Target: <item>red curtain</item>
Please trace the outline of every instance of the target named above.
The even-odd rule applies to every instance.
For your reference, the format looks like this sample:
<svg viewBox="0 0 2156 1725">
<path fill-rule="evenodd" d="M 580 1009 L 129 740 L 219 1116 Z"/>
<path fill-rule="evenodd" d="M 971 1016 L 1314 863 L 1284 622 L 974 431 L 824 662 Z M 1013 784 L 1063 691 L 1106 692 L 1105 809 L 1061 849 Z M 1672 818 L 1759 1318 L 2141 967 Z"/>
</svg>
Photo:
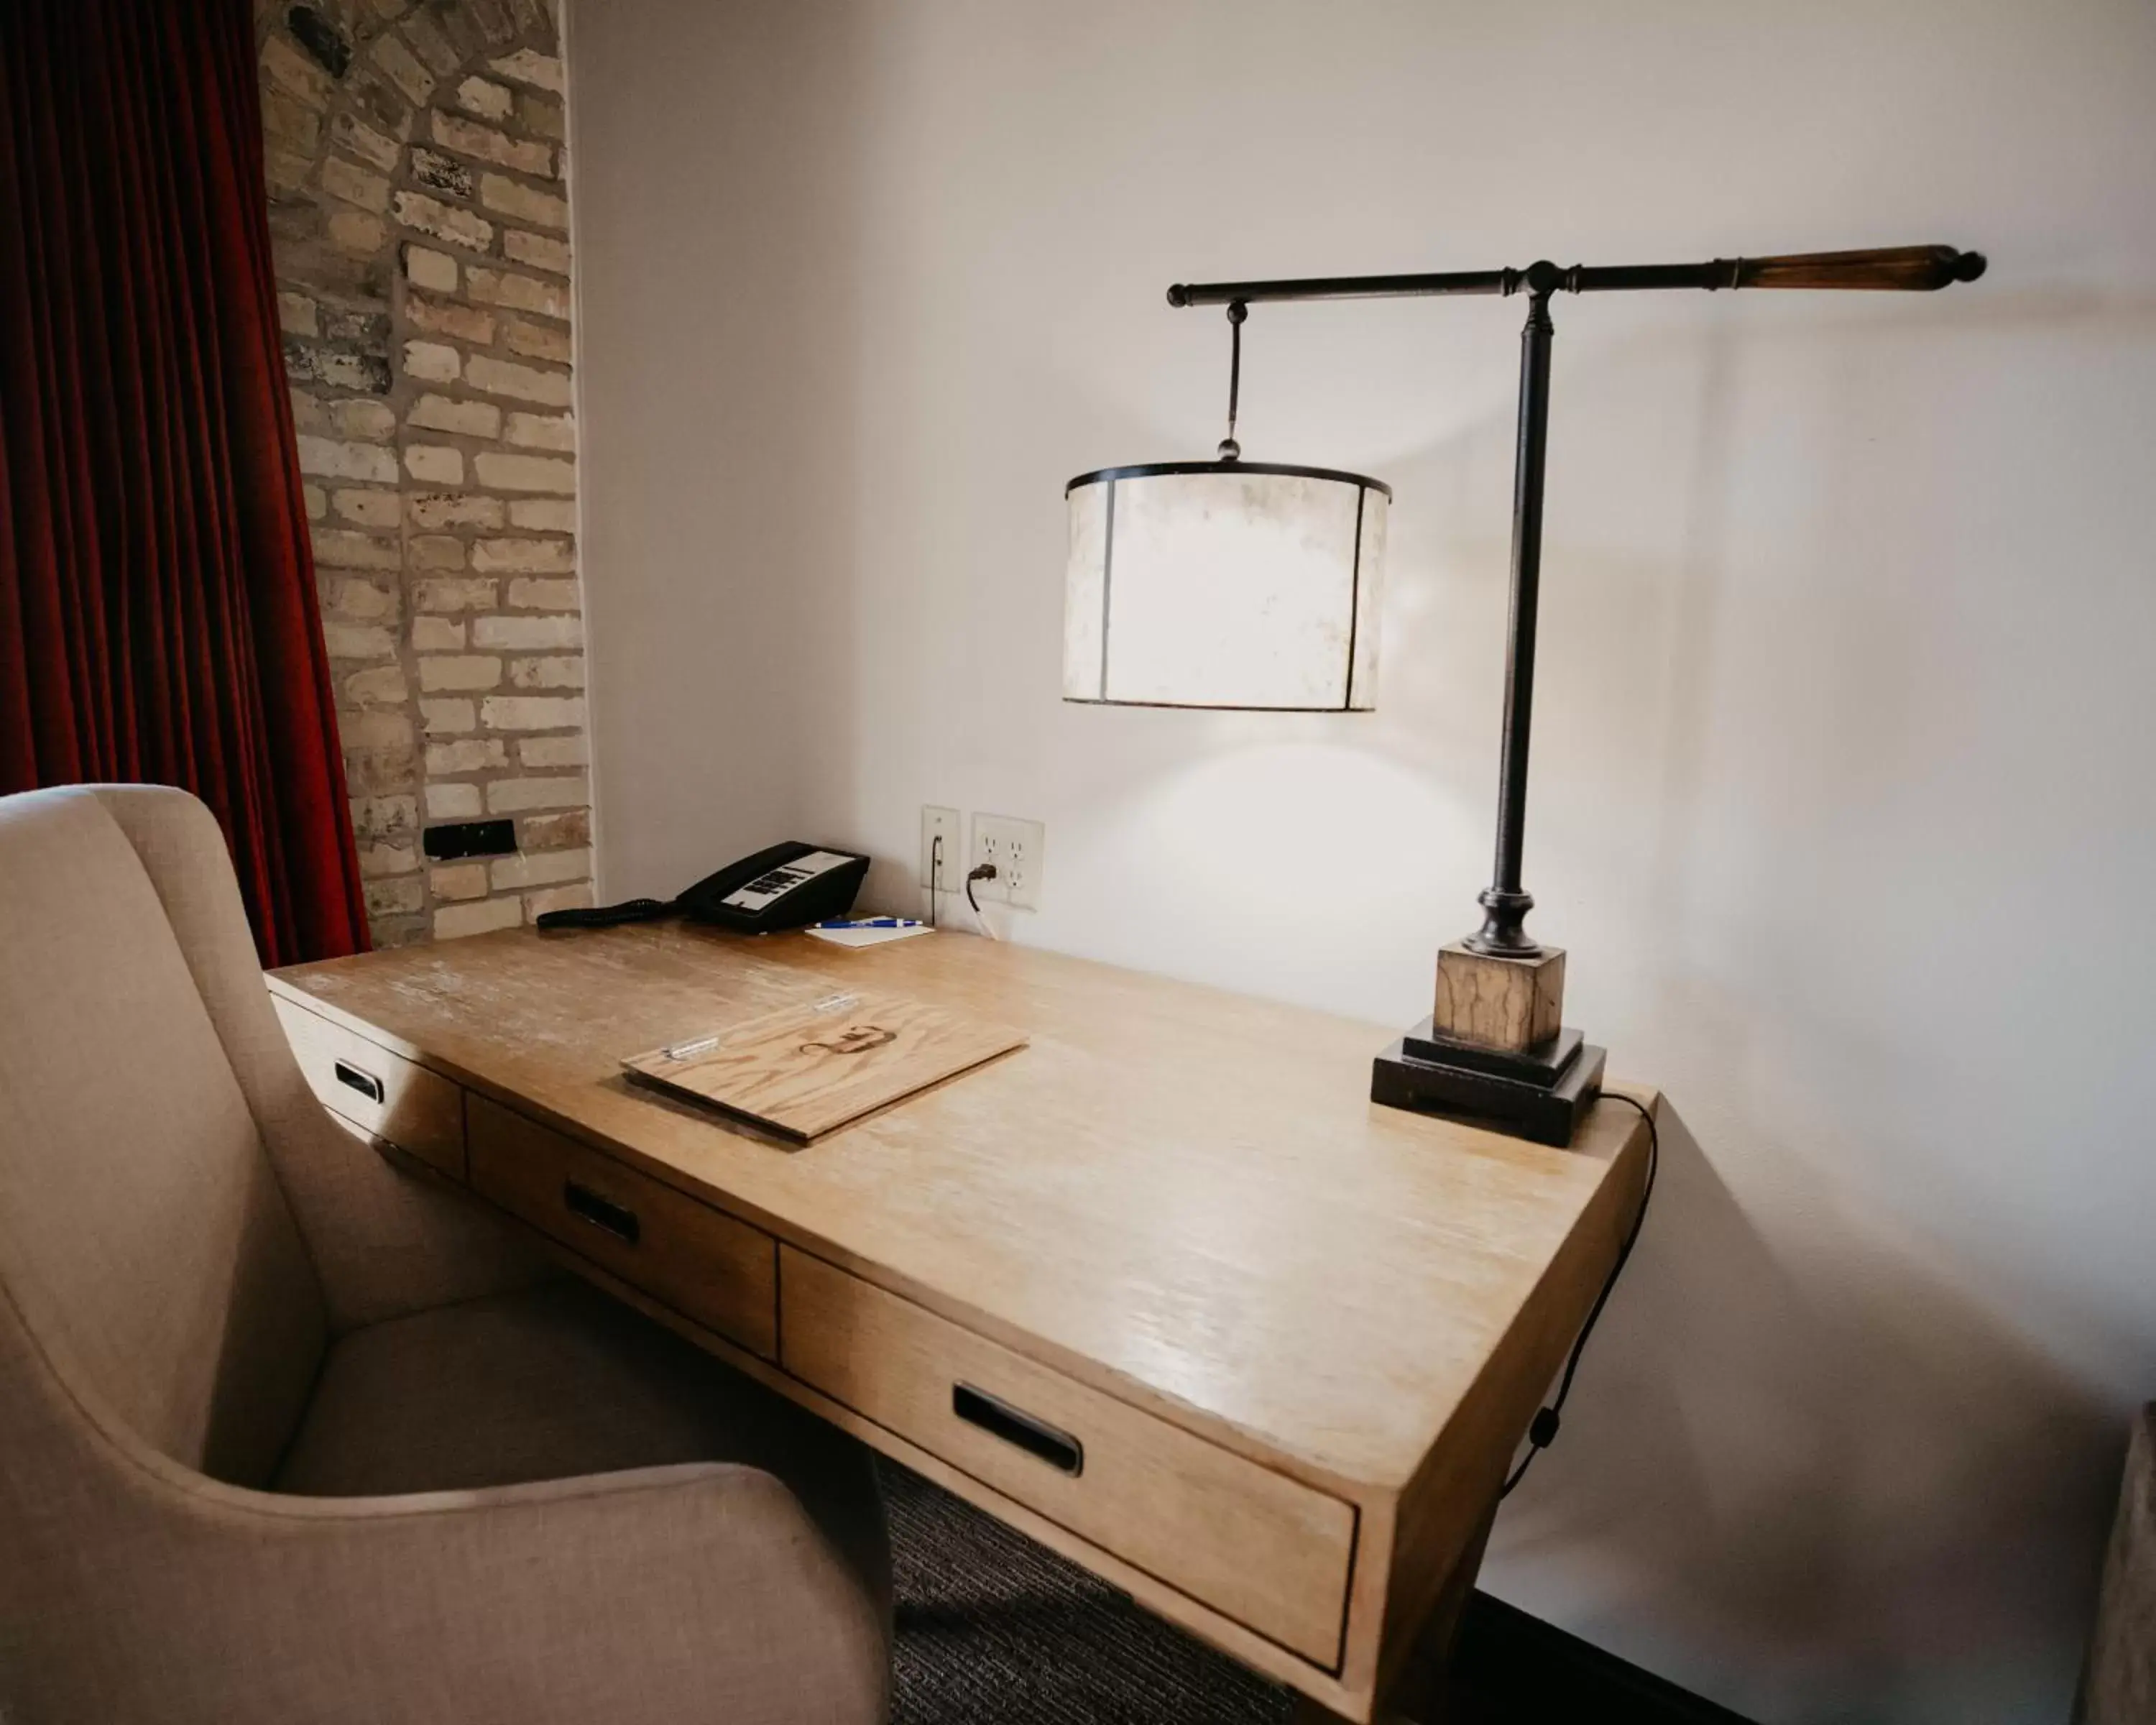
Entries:
<svg viewBox="0 0 2156 1725">
<path fill-rule="evenodd" d="M 276 321 L 250 0 L 0 0 L 0 792 L 85 780 L 172 783 L 201 796 L 223 824 L 264 963 L 274 965 L 365 949 L 367 928 Z"/>
</svg>

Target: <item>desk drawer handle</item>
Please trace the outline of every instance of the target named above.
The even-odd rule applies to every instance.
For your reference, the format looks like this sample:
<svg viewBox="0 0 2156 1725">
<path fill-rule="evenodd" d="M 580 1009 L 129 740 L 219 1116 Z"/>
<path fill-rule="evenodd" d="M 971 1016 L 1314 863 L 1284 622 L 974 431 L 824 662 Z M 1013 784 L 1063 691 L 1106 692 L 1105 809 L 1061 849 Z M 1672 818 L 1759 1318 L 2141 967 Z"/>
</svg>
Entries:
<svg viewBox="0 0 2156 1725">
<path fill-rule="evenodd" d="M 1046 1424 L 1000 1399 L 963 1383 L 953 1389 L 952 1407 L 955 1415 L 1020 1448 L 1075 1477 L 1081 1473 L 1084 1461 L 1082 1443 L 1075 1437 Z"/>
<path fill-rule="evenodd" d="M 608 1199 L 571 1179 L 564 1183 L 563 1197 L 567 1207 L 578 1217 L 634 1245 L 638 1242 L 641 1233 L 639 1218 L 633 1209 Z"/>
<path fill-rule="evenodd" d="M 333 1068 L 335 1077 L 342 1085 L 358 1092 L 372 1102 L 379 1104 L 384 1101 L 385 1089 L 382 1080 L 342 1060 L 334 1060 Z"/>
</svg>

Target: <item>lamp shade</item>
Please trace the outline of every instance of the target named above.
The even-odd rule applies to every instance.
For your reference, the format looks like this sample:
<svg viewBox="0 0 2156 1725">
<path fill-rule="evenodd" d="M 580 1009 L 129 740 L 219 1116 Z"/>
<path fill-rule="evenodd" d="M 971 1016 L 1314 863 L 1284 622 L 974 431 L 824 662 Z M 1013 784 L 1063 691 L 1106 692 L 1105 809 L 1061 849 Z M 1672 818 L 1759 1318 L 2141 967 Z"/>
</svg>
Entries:
<svg viewBox="0 0 2156 1725">
<path fill-rule="evenodd" d="M 1078 476 L 1066 488 L 1070 526 L 1065 632 L 1065 699 L 1086 703 L 1264 710 L 1362 711 L 1375 706 L 1380 590 L 1390 489 L 1381 482 L 1349 472 L 1226 460 L 1116 467 Z"/>
</svg>

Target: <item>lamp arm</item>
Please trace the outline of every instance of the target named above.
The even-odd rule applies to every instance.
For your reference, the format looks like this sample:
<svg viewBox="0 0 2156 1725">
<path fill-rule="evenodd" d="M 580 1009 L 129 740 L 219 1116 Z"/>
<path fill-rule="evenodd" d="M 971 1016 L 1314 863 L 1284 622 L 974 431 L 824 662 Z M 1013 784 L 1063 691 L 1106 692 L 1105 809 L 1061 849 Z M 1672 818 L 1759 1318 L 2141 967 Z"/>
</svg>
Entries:
<svg viewBox="0 0 2156 1725">
<path fill-rule="evenodd" d="M 1531 290 L 1537 272 L 1553 271 L 1557 290 L 1571 292 L 1683 289 L 1713 290 L 1739 288 L 1930 292 L 1983 275 L 1988 263 L 1983 254 L 1943 244 L 1670 264 L 1572 267 L 1561 270 L 1546 264 L 1518 269 L 1422 274 L 1308 278 L 1236 283 L 1178 284 L 1168 289 L 1168 302 L 1178 307 L 1223 303 L 1410 296 L 1507 295 Z"/>
</svg>

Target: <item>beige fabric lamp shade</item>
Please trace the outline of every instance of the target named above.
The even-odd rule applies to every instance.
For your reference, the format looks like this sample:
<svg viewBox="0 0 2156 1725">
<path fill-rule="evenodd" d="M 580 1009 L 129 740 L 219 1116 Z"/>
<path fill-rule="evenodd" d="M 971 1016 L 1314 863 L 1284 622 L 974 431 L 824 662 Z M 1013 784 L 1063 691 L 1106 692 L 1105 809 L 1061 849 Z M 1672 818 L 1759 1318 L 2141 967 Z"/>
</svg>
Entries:
<svg viewBox="0 0 2156 1725">
<path fill-rule="evenodd" d="M 1352 472 L 1224 460 L 1118 467 L 1078 476 L 1066 488 L 1070 527 L 1065 632 L 1065 699 L 1084 703 L 1286 711 L 1366 711 L 1375 706 L 1378 609 L 1390 488 Z"/>
</svg>

